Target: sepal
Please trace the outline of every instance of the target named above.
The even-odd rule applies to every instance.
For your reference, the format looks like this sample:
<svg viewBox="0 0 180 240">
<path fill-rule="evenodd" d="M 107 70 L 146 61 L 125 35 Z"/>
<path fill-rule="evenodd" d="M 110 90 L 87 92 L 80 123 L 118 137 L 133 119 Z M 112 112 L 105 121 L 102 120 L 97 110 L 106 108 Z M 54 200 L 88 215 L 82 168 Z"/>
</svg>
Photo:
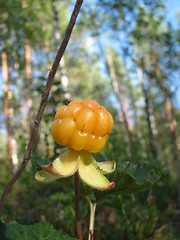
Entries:
<svg viewBox="0 0 180 240">
<path fill-rule="evenodd" d="M 55 181 L 59 178 L 49 173 L 44 171 L 43 169 L 42 171 L 40 171 L 36 172 L 35 177 L 36 180 L 40 182 L 46 183 L 50 183 Z"/>
<path fill-rule="evenodd" d="M 81 153 L 81 159 L 79 163 L 79 167 L 78 171 L 81 178 L 87 185 L 98 190 L 106 190 L 114 188 L 115 184 L 114 182 L 110 182 L 103 174 L 99 168 L 98 164 L 97 163 L 90 153 L 86 152 L 85 151 L 82 155 Z"/>
<path fill-rule="evenodd" d="M 114 161 L 108 161 L 104 162 L 97 162 L 97 164 L 99 168 L 103 174 L 109 174 L 115 171 L 116 166 L 116 162 Z"/>
<path fill-rule="evenodd" d="M 68 177 L 71 176 L 77 171 L 79 163 L 79 154 L 71 149 L 67 149 L 67 151 L 65 152 L 57 158 L 50 164 L 42 167 L 44 171 L 56 176 L 60 178 Z"/>
</svg>

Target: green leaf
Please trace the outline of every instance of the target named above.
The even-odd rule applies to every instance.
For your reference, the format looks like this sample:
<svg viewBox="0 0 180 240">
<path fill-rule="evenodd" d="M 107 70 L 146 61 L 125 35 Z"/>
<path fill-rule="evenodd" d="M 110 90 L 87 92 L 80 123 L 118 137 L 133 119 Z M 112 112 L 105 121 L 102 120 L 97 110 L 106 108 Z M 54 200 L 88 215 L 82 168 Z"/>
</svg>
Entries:
<svg viewBox="0 0 180 240">
<path fill-rule="evenodd" d="M 111 194 L 129 194 L 134 193 L 140 190 L 147 188 L 151 185 L 155 183 L 159 177 L 156 173 L 154 169 L 148 164 L 134 164 L 127 162 L 128 163 L 123 163 L 119 166 L 115 172 L 108 177 L 110 180 L 115 182 L 115 188 L 111 190 L 107 191 L 99 192 L 101 191 L 95 191 L 95 196 L 97 201 Z"/>
<path fill-rule="evenodd" d="M 68 236 L 62 235 L 50 224 L 46 222 L 37 222 L 39 223 L 24 225 L 23 223 L 23 225 L 18 223 L 16 224 L 6 224 L 0 223 L 0 227 L 1 239 L 4 240 L 71 240 L 75 239 Z"/>
</svg>

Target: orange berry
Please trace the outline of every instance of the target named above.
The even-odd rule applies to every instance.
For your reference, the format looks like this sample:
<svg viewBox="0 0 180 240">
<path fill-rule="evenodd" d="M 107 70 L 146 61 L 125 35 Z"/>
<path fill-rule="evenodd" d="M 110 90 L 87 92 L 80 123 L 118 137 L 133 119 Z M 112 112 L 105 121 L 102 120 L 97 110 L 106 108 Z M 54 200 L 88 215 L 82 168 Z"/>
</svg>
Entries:
<svg viewBox="0 0 180 240">
<path fill-rule="evenodd" d="M 55 120 L 52 125 L 52 134 L 54 138 L 57 143 L 64 146 L 68 145 L 70 140 L 72 136 L 76 130 L 76 124 L 74 120 L 70 118 L 65 118 L 61 120 L 59 119 Z"/>
<path fill-rule="evenodd" d="M 81 150 L 85 149 L 84 148 L 88 143 L 90 139 L 91 136 L 92 135 L 84 132 L 80 132 L 82 131 L 77 130 L 72 137 L 70 141 L 69 146 L 73 149 L 77 151 Z"/>
<path fill-rule="evenodd" d="M 94 127 L 96 120 L 96 115 L 91 109 L 85 108 L 87 109 L 82 109 L 79 113 L 76 120 L 77 127 L 80 131 L 85 132 L 92 133 L 94 129 Z"/>
<path fill-rule="evenodd" d="M 96 111 L 94 110 L 99 110 L 101 106 L 95 101 L 93 100 L 85 100 L 82 102 L 82 106 L 85 108 L 88 108 L 93 110 Z"/>
<path fill-rule="evenodd" d="M 84 100 L 86 101 L 78 100 L 74 100 L 66 106 L 62 106 L 56 113 L 54 121 L 52 125 L 52 134 L 56 142 L 61 145 L 68 146 L 76 151 L 85 150 L 89 152 L 97 152 L 101 151 L 104 147 L 108 139 L 108 135 L 112 129 L 113 125 L 113 120 L 111 115 L 104 107 L 99 105 L 96 101 L 90 100 Z"/>
<path fill-rule="evenodd" d="M 73 104 L 80 103 L 83 101 L 81 100 L 77 100 L 79 99 L 75 100 L 74 100 L 69 103 L 69 106 Z"/>
<path fill-rule="evenodd" d="M 81 104 L 79 103 L 76 103 L 69 105 L 64 111 L 62 115 L 62 118 L 73 118 L 74 120 L 76 119 L 79 112 L 82 108 Z"/>
<path fill-rule="evenodd" d="M 101 109 L 99 110 L 98 110 L 95 112 L 96 116 L 96 122 L 94 130 L 94 134 L 98 136 L 103 136 L 108 133 L 109 125 L 109 117 L 106 110 Z"/>
<path fill-rule="evenodd" d="M 60 107 L 56 114 L 55 113 L 55 117 L 54 120 L 58 119 L 62 119 L 63 114 L 64 112 L 67 108 L 67 106 L 64 106 Z"/>
<path fill-rule="evenodd" d="M 98 136 L 94 136 L 96 135 L 91 134 L 91 137 L 86 147 L 85 148 L 86 151 L 91 152 L 97 152 L 101 151 L 104 147 L 108 139 L 108 135 L 102 136 L 104 137 Z"/>
<path fill-rule="evenodd" d="M 109 127 L 107 133 L 110 133 L 112 131 L 113 125 L 113 119 L 111 114 L 107 111 L 108 112 L 106 112 L 109 118 Z"/>
</svg>

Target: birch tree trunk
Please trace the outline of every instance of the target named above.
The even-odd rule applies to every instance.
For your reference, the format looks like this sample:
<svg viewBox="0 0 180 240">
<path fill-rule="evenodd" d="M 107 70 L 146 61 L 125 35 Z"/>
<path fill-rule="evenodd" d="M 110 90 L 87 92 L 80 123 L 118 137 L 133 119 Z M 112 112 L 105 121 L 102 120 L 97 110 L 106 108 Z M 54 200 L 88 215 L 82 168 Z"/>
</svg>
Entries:
<svg viewBox="0 0 180 240">
<path fill-rule="evenodd" d="M 49 60 L 50 48 L 50 44 L 49 39 L 45 39 L 44 46 L 45 46 L 45 50 L 47 62 L 47 71 L 49 71 L 51 67 L 50 61 Z M 51 100 L 52 115 L 54 116 L 56 112 L 56 105 L 54 99 Z M 55 92 L 55 88 L 54 84 L 51 88 L 51 92 L 52 94 Z"/>
<path fill-rule="evenodd" d="M 146 159 L 147 157 L 146 141 L 145 140 L 143 134 L 141 130 L 141 124 L 140 122 L 137 114 L 138 110 L 137 108 L 135 99 L 133 93 L 132 85 L 130 84 L 128 84 L 128 88 L 131 98 L 131 104 L 133 111 L 134 120 L 136 124 L 136 126 L 137 136 L 140 142 L 141 146 L 142 157 Z"/>
<path fill-rule="evenodd" d="M 179 137 L 177 131 L 177 122 L 173 112 L 173 106 L 171 101 L 171 97 L 168 91 L 166 84 L 166 80 L 163 75 L 163 73 L 160 66 L 158 62 L 158 58 L 155 47 L 153 45 L 152 47 L 152 58 L 154 62 L 155 66 L 155 75 L 156 75 L 155 79 L 157 84 L 160 88 L 162 92 L 164 97 L 164 101 L 167 118 L 169 125 L 170 132 L 171 136 L 172 150 L 173 156 L 176 163 L 177 175 L 177 181 L 178 199 L 178 206 L 180 210 L 180 142 Z"/>
<path fill-rule="evenodd" d="M 127 118 L 127 114 L 124 107 L 123 100 L 121 96 L 122 95 L 117 77 L 114 67 L 112 57 L 110 53 L 108 53 L 106 59 L 107 57 L 107 66 L 110 76 L 113 88 L 117 99 L 118 112 L 119 120 L 124 123 L 123 124 L 126 131 L 126 134 L 124 134 L 125 140 L 125 141 L 127 144 L 127 156 L 132 158 L 134 150 L 134 146 L 132 134 L 132 130 L 129 125 Z"/>
<path fill-rule="evenodd" d="M 133 111 L 134 123 L 135 121 L 137 136 L 139 141 L 140 141 L 142 156 L 143 158 L 147 158 L 147 154 L 146 143 L 141 130 L 140 122 L 138 118 L 137 111 L 138 113 L 138 110 L 136 106 L 136 101 L 134 97 L 132 86 L 132 84 L 129 84 L 128 77 L 128 71 L 126 65 L 127 67 L 127 59 L 126 54 L 123 54 L 124 62 L 124 64 L 123 65 L 126 76 L 127 83 L 130 99 L 131 104 Z"/>
<path fill-rule="evenodd" d="M 32 101 L 31 90 L 31 80 L 32 76 L 31 61 L 31 50 L 29 42 L 27 35 L 27 24 L 25 11 L 27 7 L 26 0 L 22 0 L 22 7 L 24 19 L 24 48 L 25 66 L 25 79 L 26 97 L 25 95 L 26 100 L 26 104 L 22 106 L 22 125 L 24 126 L 26 134 L 26 139 L 28 139 L 30 138 L 31 130 L 31 120 L 30 122 L 31 116 Z M 23 117 L 24 115 L 25 117 L 25 118 Z"/>
<path fill-rule="evenodd" d="M 12 96 L 13 96 L 10 86 L 9 88 L 8 75 L 8 68 L 7 55 L 4 49 L 5 49 L 5 46 L 3 42 L 2 43 L 2 51 L 1 55 L 2 63 L 2 71 L 3 83 L 4 85 L 3 90 L 4 112 L 6 120 L 7 140 L 8 150 L 9 156 L 12 162 L 12 168 L 13 172 L 16 171 L 18 163 L 17 148 L 17 144 L 13 134 L 13 128 L 14 114 L 14 110 L 11 106 L 10 108 L 10 101 L 12 101 Z"/>
<path fill-rule="evenodd" d="M 152 154 L 153 157 L 156 161 L 157 159 L 157 148 L 154 135 L 154 131 L 156 131 L 155 126 L 155 124 L 153 120 L 152 112 L 152 108 L 150 106 L 148 93 L 148 89 L 146 88 L 144 79 L 142 70 L 136 63 L 136 68 L 138 77 L 143 94 L 145 102 L 145 108 L 146 116 L 148 127 L 149 141 L 150 147 Z M 136 61 L 137 63 L 137 60 Z"/>
<path fill-rule="evenodd" d="M 65 62 L 64 55 L 61 60 L 60 65 L 61 81 L 62 89 L 64 93 L 65 100 L 69 100 L 71 97 L 71 95 L 69 91 L 69 80 L 67 76 L 67 74 Z M 59 20 L 57 8 L 57 4 L 56 0 L 51 0 L 52 4 L 52 8 L 54 16 L 54 26 L 55 36 L 57 47 L 60 43 L 61 39 L 61 34 L 59 24 Z"/>
<path fill-rule="evenodd" d="M 27 112 L 25 121 L 26 125 L 25 126 L 27 137 L 29 139 L 31 132 L 31 124 L 30 119 L 31 114 L 30 113 L 32 106 L 31 86 L 31 51 L 28 39 L 25 38 L 25 78 L 27 82 L 27 97 L 26 108 L 26 112 Z"/>
</svg>

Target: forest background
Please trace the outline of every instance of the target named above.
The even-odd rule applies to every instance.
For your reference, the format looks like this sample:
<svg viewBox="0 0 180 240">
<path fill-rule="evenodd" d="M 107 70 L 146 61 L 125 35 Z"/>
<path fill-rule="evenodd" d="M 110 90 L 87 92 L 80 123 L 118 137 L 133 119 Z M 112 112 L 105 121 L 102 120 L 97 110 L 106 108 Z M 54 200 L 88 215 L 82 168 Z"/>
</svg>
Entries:
<svg viewBox="0 0 180 240">
<path fill-rule="evenodd" d="M 180 7 L 179 1 L 144 0 L 134 0 L 130 1 L 122 0 L 90 0 L 84 1 L 69 44 L 58 69 L 45 112 L 41 123 L 31 161 L 18 181 L 14 186 L 5 204 L 2 217 L 5 222 L 13 222 L 15 218 L 23 217 L 27 219 L 47 221 L 51 223 L 64 234 L 76 236 L 74 204 L 74 194 L 65 187 L 56 183 L 46 186 L 36 182 L 33 177 L 35 166 L 37 161 L 53 160 L 60 151 L 60 147 L 55 143 L 51 135 L 51 126 L 55 112 L 61 106 L 74 99 L 94 99 L 110 111 L 114 119 L 114 126 L 105 149 L 96 155 L 96 159 L 114 160 L 119 164 L 124 162 L 139 163 L 150 163 L 159 173 L 160 177 L 156 184 L 149 188 L 136 194 L 112 196 L 104 200 L 97 210 L 95 231 L 96 239 L 179 239 L 180 235 L 180 99 Z M 75 1 L 68 0 L 59 1 L 55 0 L 26 0 L 6 1 L 0 0 L 0 53 L 1 57 L 0 78 L 0 192 L 2 192 L 9 179 L 21 163 L 31 132 L 34 120 L 49 71 L 61 40 L 64 33 Z M 87 234 L 89 209 L 85 200 L 81 198 L 81 216 L 85 235 Z"/>
</svg>

